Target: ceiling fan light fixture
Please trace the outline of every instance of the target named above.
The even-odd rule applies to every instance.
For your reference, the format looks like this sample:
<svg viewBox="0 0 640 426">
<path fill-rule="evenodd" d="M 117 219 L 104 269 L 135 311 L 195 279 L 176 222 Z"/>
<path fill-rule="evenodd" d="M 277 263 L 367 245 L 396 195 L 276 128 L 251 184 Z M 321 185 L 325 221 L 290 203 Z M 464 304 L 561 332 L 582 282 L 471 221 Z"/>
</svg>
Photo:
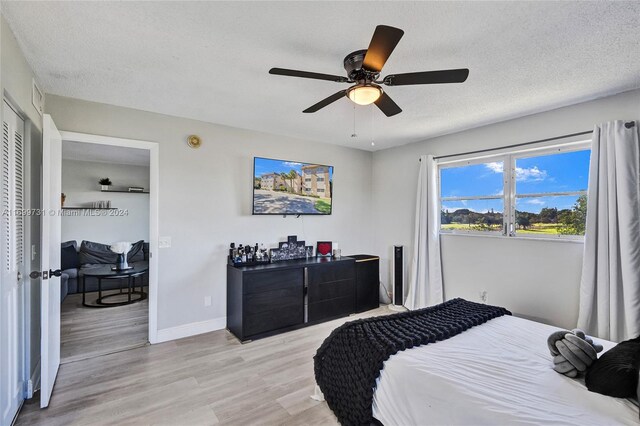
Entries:
<svg viewBox="0 0 640 426">
<path fill-rule="evenodd" d="M 382 93 L 382 88 L 372 85 L 362 85 L 360 86 L 355 86 L 349 90 L 348 95 L 349 99 L 355 103 L 359 105 L 369 105 L 373 103 L 378 100 Z"/>
</svg>

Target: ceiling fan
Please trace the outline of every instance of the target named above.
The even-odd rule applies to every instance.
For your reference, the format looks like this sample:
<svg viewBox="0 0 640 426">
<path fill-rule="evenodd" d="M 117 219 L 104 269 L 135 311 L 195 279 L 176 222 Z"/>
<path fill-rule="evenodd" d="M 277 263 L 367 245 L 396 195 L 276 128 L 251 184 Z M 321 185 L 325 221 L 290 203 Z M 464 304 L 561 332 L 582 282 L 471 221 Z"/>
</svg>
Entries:
<svg viewBox="0 0 640 426">
<path fill-rule="evenodd" d="M 342 83 L 355 83 L 355 84 L 328 97 L 304 110 L 303 113 L 313 113 L 327 106 L 345 96 L 360 105 L 368 105 L 374 103 L 386 116 L 391 117 L 403 111 L 386 93 L 380 85 L 395 86 L 425 84 L 462 83 L 468 78 L 469 69 L 456 69 L 408 73 L 388 75 L 379 81 L 382 68 L 404 34 L 404 30 L 384 25 L 377 25 L 368 49 L 355 51 L 345 57 L 343 63 L 348 77 L 280 68 L 273 68 L 269 70 L 269 74 L 315 79 L 331 81 Z"/>
</svg>

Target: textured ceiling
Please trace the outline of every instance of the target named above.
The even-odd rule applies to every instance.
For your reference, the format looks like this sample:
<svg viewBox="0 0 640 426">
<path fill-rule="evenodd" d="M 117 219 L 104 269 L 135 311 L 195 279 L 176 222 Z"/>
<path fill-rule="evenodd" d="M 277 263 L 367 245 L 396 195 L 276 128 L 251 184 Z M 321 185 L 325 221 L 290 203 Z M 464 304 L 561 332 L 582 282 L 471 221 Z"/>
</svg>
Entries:
<svg viewBox="0 0 640 426">
<path fill-rule="evenodd" d="M 2 2 L 2 10 L 46 92 L 61 95 L 239 127 L 366 149 L 381 149 L 640 87 L 640 1 L 628 2 L 170 2 Z M 346 98 L 314 114 L 301 114 L 302 109 L 347 86 L 337 83 L 268 75 L 268 70 L 274 66 L 343 75 L 342 58 L 351 51 L 366 48 L 377 23 L 404 28 L 405 35 L 384 68 L 383 74 L 466 67 L 471 71 L 465 84 L 391 87 L 387 91 L 405 112 L 389 119 L 372 107 L 354 107 Z M 357 138 L 353 138 L 354 113 Z"/>
<path fill-rule="evenodd" d="M 150 163 L 149 150 L 114 146 L 66 141 L 62 141 L 62 159 L 116 164 L 123 164 L 149 167 Z"/>
</svg>

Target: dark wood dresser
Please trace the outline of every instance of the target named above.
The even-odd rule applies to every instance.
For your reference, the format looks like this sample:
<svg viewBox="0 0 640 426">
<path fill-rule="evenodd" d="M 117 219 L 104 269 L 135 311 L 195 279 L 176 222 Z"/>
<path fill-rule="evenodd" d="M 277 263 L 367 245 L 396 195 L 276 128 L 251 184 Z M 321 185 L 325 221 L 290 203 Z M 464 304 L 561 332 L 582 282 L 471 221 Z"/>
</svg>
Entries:
<svg viewBox="0 0 640 426">
<path fill-rule="evenodd" d="M 343 257 L 339 259 L 325 258 L 316 258 L 288 261 L 256 266 L 227 266 L 227 328 L 243 342 L 345 316 L 358 311 L 356 283 L 356 259 L 349 257 Z M 375 292 L 378 287 L 378 278 L 376 274 L 375 281 Z M 371 296 L 368 306 L 373 306 Z"/>
</svg>

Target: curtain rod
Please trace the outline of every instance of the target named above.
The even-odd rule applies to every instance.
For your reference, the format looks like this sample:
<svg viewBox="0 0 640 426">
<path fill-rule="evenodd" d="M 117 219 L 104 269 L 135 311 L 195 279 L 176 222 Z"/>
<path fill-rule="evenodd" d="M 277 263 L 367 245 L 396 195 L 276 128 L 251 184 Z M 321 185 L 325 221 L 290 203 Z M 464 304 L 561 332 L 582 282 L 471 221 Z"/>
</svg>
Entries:
<svg viewBox="0 0 640 426">
<path fill-rule="evenodd" d="M 440 159 L 472 154 L 477 154 L 494 151 L 502 149 L 506 149 L 520 147 L 539 143 L 562 139 L 575 136 L 579 136 L 593 133 L 592 129 L 591 131 L 586 131 L 575 133 L 549 138 L 537 140 L 521 143 L 498 147 L 479 150 L 465 152 L 461 153 L 451 154 L 439 156 L 434 157 L 435 160 Z"/>
<path fill-rule="evenodd" d="M 438 156 L 434 157 L 435 160 L 440 159 L 472 154 L 477 154 L 503 149 L 514 148 L 534 144 L 556 140 L 575 136 L 579 136 L 589 134 L 593 132 L 592 130 L 581 132 L 543 139 L 532 141 L 500 147 L 471 151 L 461 153 Z M 626 128 L 631 128 L 635 126 L 635 121 L 631 121 L 624 124 Z"/>
</svg>

